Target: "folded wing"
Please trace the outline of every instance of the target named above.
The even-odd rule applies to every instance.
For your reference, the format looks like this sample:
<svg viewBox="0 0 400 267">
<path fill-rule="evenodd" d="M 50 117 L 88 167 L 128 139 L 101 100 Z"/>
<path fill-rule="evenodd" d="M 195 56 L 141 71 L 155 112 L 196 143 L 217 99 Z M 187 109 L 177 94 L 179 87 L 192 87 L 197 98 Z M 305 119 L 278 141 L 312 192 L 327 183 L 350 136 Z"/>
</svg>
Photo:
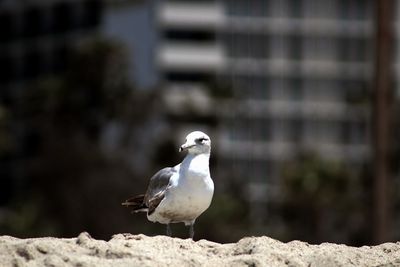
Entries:
<svg viewBox="0 0 400 267">
<path fill-rule="evenodd" d="M 162 169 L 152 176 L 149 183 L 146 193 L 143 195 L 139 195 L 131 198 L 125 201 L 125 202 L 121 204 L 127 207 L 132 207 L 134 212 L 147 211 L 148 215 L 152 214 L 159 204 L 165 197 L 165 193 L 168 188 L 172 175 L 176 173 L 176 169 L 169 167 Z"/>
</svg>

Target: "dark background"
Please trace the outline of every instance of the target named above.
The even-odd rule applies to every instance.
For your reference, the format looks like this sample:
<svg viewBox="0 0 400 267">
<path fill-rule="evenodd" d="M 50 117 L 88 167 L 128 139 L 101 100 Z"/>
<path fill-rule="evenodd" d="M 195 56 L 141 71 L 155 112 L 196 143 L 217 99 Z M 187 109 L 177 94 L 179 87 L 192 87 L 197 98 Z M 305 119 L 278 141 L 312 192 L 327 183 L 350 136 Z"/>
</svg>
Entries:
<svg viewBox="0 0 400 267">
<path fill-rule="evenodd" d="M 396 18 L 390 11 L 391 1 L 365 1 L 374 7 L 372 14 L 373 34 L 365 51 L 374 59 L 374 75 L 369 79 L 360 101 L 370 108 L 369 126 L 363 130 L 370 133 L 371 157 L 361 166 L 355 167 L 345 162 L 327 160 L 315 153 L 302 153 L 284 164 L 279 172 L 281 190 L 269 193 L 278 195 L 279 203 L 269 207 L 257 224 L 253 221 L 264 206 L 253 207 L 242 187 L 244 179 L 243 172 L 231 164 L 225 165 L 219 156 L 219 127 L 229 122 L 215 110 L 205 115 L 194 108 L 189 102 L 183 104 L 185 112 L 175 112 L 165 100 L 167 90 L 158 74 L 154 56 L 160 41 L 154 16 L 156 1 L 152 3 L 144 1 L 103 1 L 95 0 L 42 2 L 8 1 L 2 0 L 0 7 L 0 234 L 21 237 L 51 236 L 68 237 L 87 231 L 96 238 L 108 239 L 114 234 L 123 232 L 142 233 L 149 235 L 164 234 L 164 225 L 149 223 L 144 214 L 132 214 L 120 204 L 128 197 L 144 192 L 149 178 L 160 168 L 177 164 L 184 157 L 177 150 L 183 140 L 181 125 L 199 125 L 210 132 L 213 143 L 211 170 L 216 189 L 212 205 L 196 222 L 196 239 L 204 238 L 220 242 L 232 242 L 249 235 L 266 235 L 285 241 L 297 239 L 313 243 L 326 242 L 341 242 L 353 245 L 370 244 L 399 239 L 398 216 L 400 207 L 398 91 L 395 79 L 394 56 L 398 44 L 393 25 Z M 204 78 L 207 83 L 206 95 L 218 106 L 228 101 L 241 98 L 225 80 Z M 187 231 L 183 225 L 173 225 L 174 236 L 187 237 Z M 363 9 L 364 1 L 355 1 L 355 8 Z M 169 38 L 188 38 L 166 32 Z M 199 42 L 210 36 L 198 35 L 194 38 Z M 258 138 L 257 132 L 248 132 L 250 139 Z"/>
</svg>

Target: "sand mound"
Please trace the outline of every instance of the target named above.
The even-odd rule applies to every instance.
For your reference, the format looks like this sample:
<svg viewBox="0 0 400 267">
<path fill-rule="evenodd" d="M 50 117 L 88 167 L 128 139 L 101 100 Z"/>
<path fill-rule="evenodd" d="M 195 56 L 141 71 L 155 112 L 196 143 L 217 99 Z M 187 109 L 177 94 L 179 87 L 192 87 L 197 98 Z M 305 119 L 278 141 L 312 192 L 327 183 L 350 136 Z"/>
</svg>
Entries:
<svg viewBox="0 0 400 267">
<path fill-rule="evenodd" d="M 48 237 L 44 238 L 20 239 L 8 236 L 0 236 L 0 266 L 74 266 L 78 267 L 95 266 L 329 266 L 400 266 L 400 242 L 394 243 L 386 243 L 375 247 L 365 246 L 359 248 L 327 243 L 319 245 L 311 245 L 298 241 L 283 243 L 267 237 L 246 237 L 236 243 L 222 244 L 211 242 L 206 240 L 194 241 L 187 239 L 172 238 L 164 236 L 149 237 L 144 235 L 119 234 L 114 236 L 108 242 L 91 238 L 89 234 L 83 233 L 76 238 L 62 239 Z"/>
</svg>

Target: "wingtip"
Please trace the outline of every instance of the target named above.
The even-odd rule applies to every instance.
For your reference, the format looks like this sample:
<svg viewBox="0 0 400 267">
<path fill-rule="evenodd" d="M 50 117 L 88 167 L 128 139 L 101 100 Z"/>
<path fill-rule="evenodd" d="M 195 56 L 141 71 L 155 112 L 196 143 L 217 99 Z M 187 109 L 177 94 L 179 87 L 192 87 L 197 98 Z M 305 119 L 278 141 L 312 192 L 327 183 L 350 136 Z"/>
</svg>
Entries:
<svg viewBox="0 0 400 267">
<path fill-rule="evenodd" d="M 121 204 L 122 206 L 129 207 L 130 203 L 125 201 L 126 202 L 122 202 Z"/>
</svg>

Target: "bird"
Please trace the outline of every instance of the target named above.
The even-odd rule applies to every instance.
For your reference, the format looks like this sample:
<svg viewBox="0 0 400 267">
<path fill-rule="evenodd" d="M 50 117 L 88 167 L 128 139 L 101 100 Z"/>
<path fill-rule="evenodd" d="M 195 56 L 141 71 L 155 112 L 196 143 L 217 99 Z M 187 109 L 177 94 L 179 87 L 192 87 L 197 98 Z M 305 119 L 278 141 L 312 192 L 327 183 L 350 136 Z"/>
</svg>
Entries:
<svg viewBox="0 0 400 267">
<path fill-rule="evenodd" d="M 189 227 L 189 235 L 192 240 L 194 236 L 194 225 L 196 220 L 203 212 L 209 208 L 214 194 L 214 183 L 210 175 L 209 162 L 211 151 L 211 140 L 209 136 L 201 131 L 193 131 L 186 136 L 185 143 L 179 147 L 179 152 L 187 152 L 182 162 L 173 167 L 167 167 L 160 170 L 151 177 L 145 194 L 138 195 L 128 199 L 122 203 L 123 206 L 133 208 L 133 212 L 146 212 L 148 221 L 166 224 L 166 235 L 172 236 L 170 225 L 172 223 L 183 223 Z"/>
</svg>

